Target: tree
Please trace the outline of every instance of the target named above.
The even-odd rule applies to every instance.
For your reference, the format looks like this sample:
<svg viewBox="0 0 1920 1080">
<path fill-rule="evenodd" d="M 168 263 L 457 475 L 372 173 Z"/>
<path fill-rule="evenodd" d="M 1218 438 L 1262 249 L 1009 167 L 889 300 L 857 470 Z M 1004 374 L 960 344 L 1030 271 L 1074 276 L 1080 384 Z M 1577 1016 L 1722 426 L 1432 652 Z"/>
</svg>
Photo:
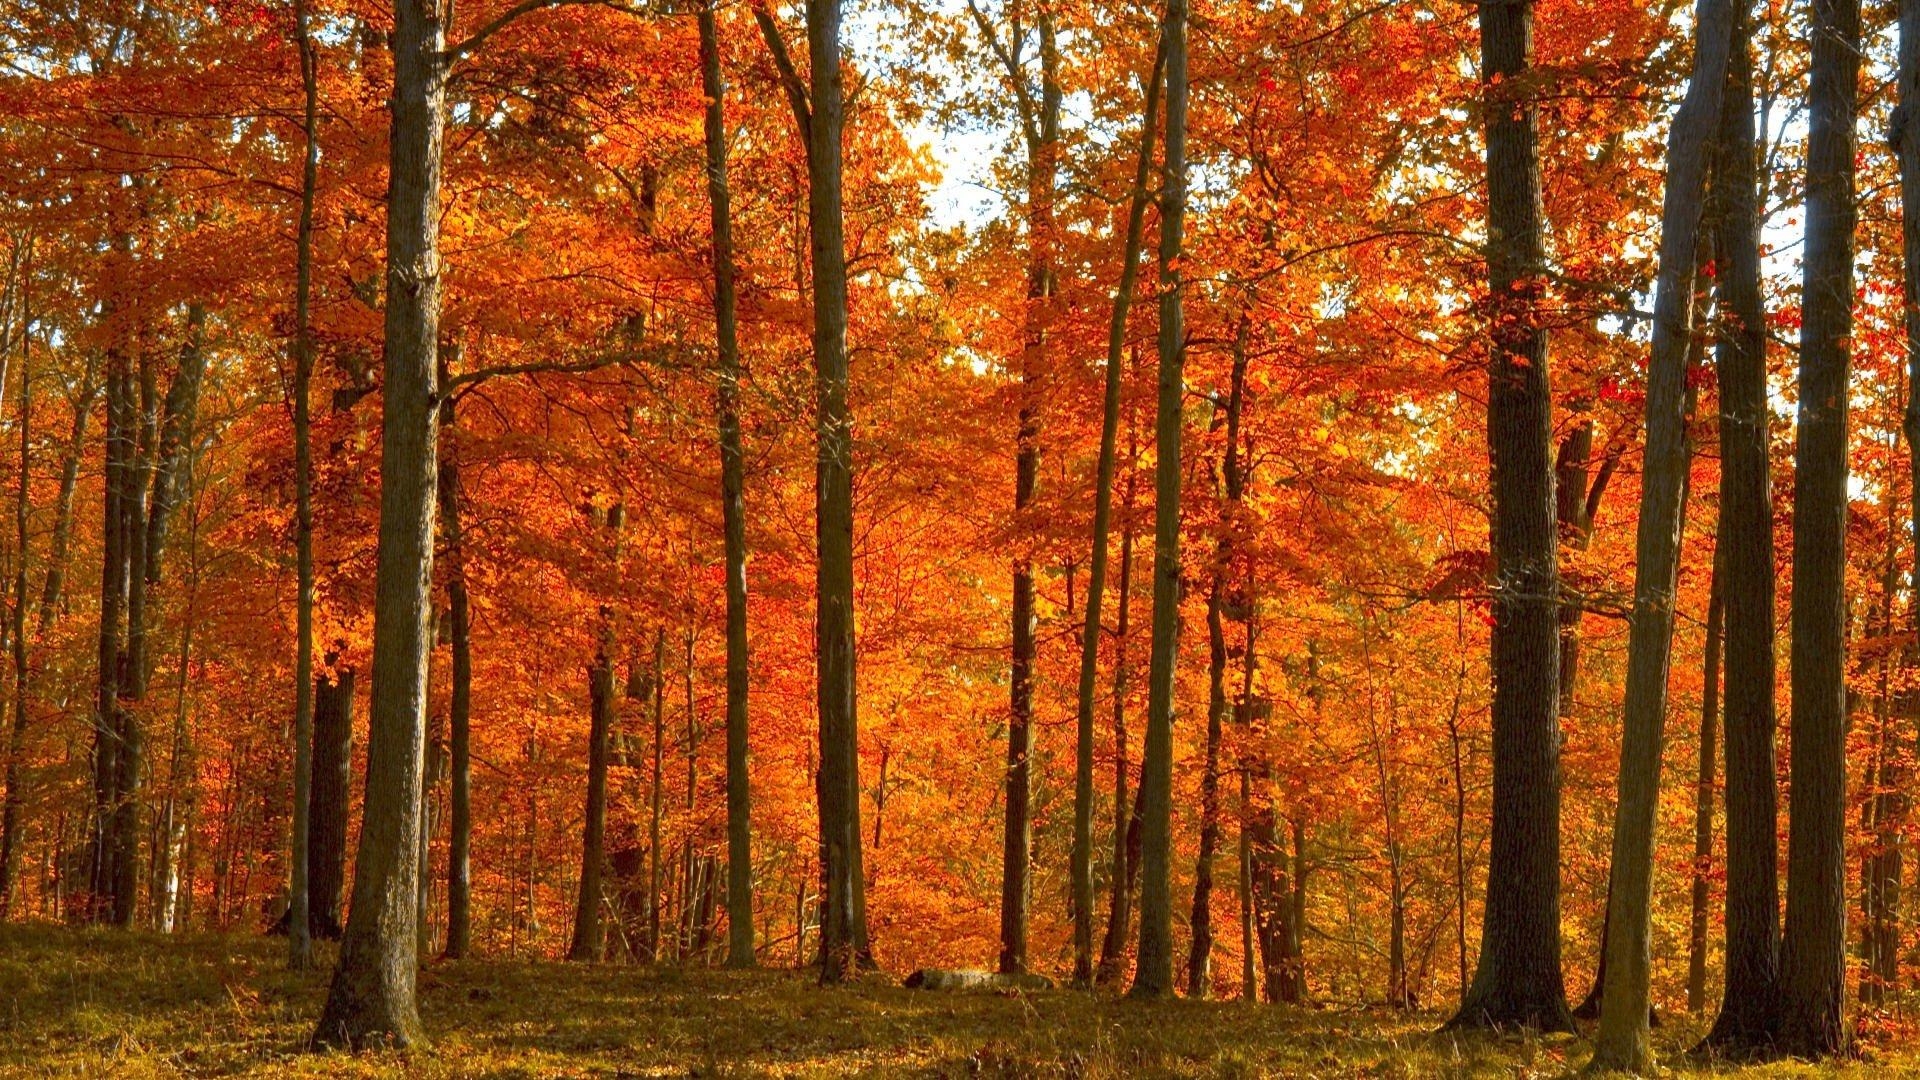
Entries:
<svg viewBox="0 0 1920 1080">
<path fill-rule="evenodd" d="M 573 934 L 567 959 L 579 962 L 598 962 L 604 950 L 604 931 L 601 913 L 604 904 L 605 838 L 610 737 L 615 721 L 611 628 L 603 632 L 602 645 L 588 671 L 591 710 L 590 715 L 589 756 L 582 863 Z"/>
<path fill-rule="evenodd" d="M 1778 1047 L 1789 1054 L 1815 1057 L 1837 1053 L 1844 1043 L 1846 860 L 1846 554 L 1848 401 L 1853 319 L 1856 206 L 1854 186 L 1860 19 L 1858 0 L 1816 0 L 1812 9 L 1812 62 L 1808 109 L 1806 224 L 1794 479 L 1791 644 L 1790 791 L 1786 905 L 1780 955 Z"/>
<path fill-rule="evenodd" d="M 745 464 L 738 402 L 741 371 L 737 328 L 735 272 L 726 139 L 725 98 L 726 84 L 720 62 L 717 17 L 713 0 L 706 0 L 698 14 L 702 81 L 707 100 L 704 124 L 706 167 L 711 214 L 714 308 L 718 362 L 716 406 L 722 473 L 722 500 L 726 585 L 726 767 L 727 771 L 729 967 L 754 966 L 751 797 L 748 771 L 750 662 L 747 623 Z"/>
<path fill-rule="evenodd" d="M 1724 990 L 1720 1010 L 1704 1046 L 1740 1056 L 1771 1047 L 1776 992 L 1779 913 L 1777 878 L 1777 775 L 1775 761 L 1775 573 L 1766 355 L 1767 331 L 1761 276 L 1758 168 L 1760 161 L 1755 135 L 1750 16 L 1744 13 L 1734 21 L 1727 90 L 1722 107 L 1712 195 L 1721 213 L 1718 244 L 1725 262 L 1714 282 L 1718 315 L 1716 358 L 1720 401 L 1721 513 L 1716 546 L 1724 552 L 1726 897 Z"/>
<path fill-rule="evenodd" d="M 1172 728 L 1174 717 L 1174 677 L 1177 664 L 1181 583 L 1180 517 L 1181 453 L 1184 390 L 1185 331 L 1183 319 L 1183 228 L 1186 203 L 1188 72 L 1186 0 L 1167 0 L 1162 25 L 1166 64 L 1165 148 L 1160 199 L 1158 382 L 1155 434 L 1155 529 L 1148 710 L 1140 792 L 1143 824 L 1140 944 L 1130 996 L 1141 998 L 1167 997 L 1174 992 L 1171 877 Z"/>
<path fill-rule="evenodd" d="M 1606 944 L 1609 971 L 1593 1063 L 1598 1068 L 1640 1072 L 1652 1066 L 1647 1013 L 1650 1005 L 1653 854 L 1689 457 L 1686 427 L 1688 361 L 1695 304 L 1694 278 L 1710 152 L 1724 88 L 1733 11 L 1729 0 L 1701 0 L 1696 9 L 1694 71 L 1669 135 L 1654 326 L 1647 398 L 1647 426 L 1620 772 L 1611 866 Z"/>
<path fill-rule="evenodd" d="M 1492 841 L 1478 967 L 1450 1027 L 1529 1027 L 1547 1031 L 1572 1029 L 1559 960 L 1559 735 L 1557 717 L 1559 586 L 1557 566 L 1547 331 L 1538 312 L 1546 291 L 1535 80 L 1531 74 L 1533 3 L 1520 2 L 1480 5 L 1479 18 L 1485 105 L 1488 219 L 1489 355 L 1488 435 L 1493 503 L 1493 788 Z"/>
</svg>

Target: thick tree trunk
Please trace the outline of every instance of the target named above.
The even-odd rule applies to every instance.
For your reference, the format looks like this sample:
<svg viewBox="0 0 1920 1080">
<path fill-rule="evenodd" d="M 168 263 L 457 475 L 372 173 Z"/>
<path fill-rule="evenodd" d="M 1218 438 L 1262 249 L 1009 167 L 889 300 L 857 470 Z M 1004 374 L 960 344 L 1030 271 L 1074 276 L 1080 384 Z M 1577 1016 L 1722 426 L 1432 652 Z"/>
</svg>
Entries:
<svg viewBox="0 0 1920 1080">
<path fill-rule="evenodd" d="M 705 149 L 711 217 L 715 323 L 718 360 L 716 407 L 722 476 L 722 506 L 726 576 L 726 768 L 728 839 L 727 909 L 729 925 L 728 967 L 754 966 L 752 834 L 749 765 L 749 667 L 746 517 L 744 498 L 745 464 L 738 400 L 741 365 L 737 331 L 735 270 L 725 122 L 725 82 L 720 59 L 715 1 L 706 0 L 699 11 L 700 57 L 707 107 L 704 120 Z"/>
<path fill-rule="evenodd" d="M 1736 20 L 1716 161 L 1714 199 L 1720 209 L 1719 247 L 1724 259 L 1715 283 L 1720 317 L 1715 354 L 1720 395 L 1721 503 L 1718 543 L 1724 552 L 1725 685 L 1726 943 L 1724 989 L 1719 1013 L 1704 1045 L 1724 1053 L 1747 1055 L 1771 1047 L 1776 998 L 1779 930 L 1775 684 L 1775 573 L 1764 299 L 1761 289 L 1758 171 L 1760 164 L 1755 134 L 1750 15 Z"/>
<path fill-rule="evenodd" d="M 366 794 L 349 919 L 332 983 L 313 1042 L 351 1048 L 416 1045 L 425 1040 L 415 996 L 418 938 L 416 905 L 436 493 L 440 274 L 438 223 L 447 54 L 439 6 L 420 0 L 397 0 L 390 44 L 394 61 L 387 251 L 380 516 L 374 608 L 374 643 Z"/>
<path fill-rule="evenodd" d="M 123 726 L 120 705 L 125 614 L 129 582 L 125 502 L 130 498 L 135 443 L 131 361 L 125 333 L 116 331 L 108 346 L 105 367 L 107 417 L 105 437 L 106 450 L 103 480 L 103 531 L 93 757 L 94 816 L 90 831 L 88 852 L 89 880 L 85 918 L 102 922 L 111 916 L 116 879 L 114 829 L 123 753 Z M 119 312 L 103 310 L 103 320 L 111 324 Z"/>
<path fill-rule="evenodd" d="M 1816 1057 L 1837 1053 L 1844 1044 L 1846 853 L 1845 531 L 1848 501 L 1847 438 L 1856 213 L 1854 186 L 1860 31 L 1859 0 L 1813 0 L 1806 195 L 1806 230 L 1793 509 L 1789 851 L 1786 907 L 1780 957 L 1779 1049 L 1791 1054 Z"/>
<path fill-rule="evenodd" d="M 295 443 L 297 595 L 294 742 L 294 773 L 290 863 L 289 966 L 298 971 L 312 966 L 311 868 L 311 801 L 313 761 L 313 634 L 315 582 L 312 526 L 311 387 L 315 352 L 310 326 L 314 217 L 319 151 L 317 139 L 317 51 L 312 38 L 307 2 L 300 0 L 295 5 L 295 44 L 299 55 L 303 98 L 303 171 L 296 245 L 296 276 L 293 409 Z M 172 495 L 157 492 L 152 519 L 157 531 L 164 535 L 164 517 Z"/>
<path fill-rule="evenodd" d="M 1145 89 L 1135 173 L 1122 256 L 1121 272 L 1111 309 L 1104 377 L 1101 439 L 1096 473 L 1094 517 L 1077 695 L 1075 823 L 1071 870 L 1074 908 L 1075 985 L 1088 985 L 1096 977 L 1092 952 L 1094 891 L 1092 870 L 1093 854 L 1094 712 L 1112 510 L 1112 490 L 1117 469 L 1117 443 L 1124 375 L 1122 368 L 1128 316 L 1133 301 L 1145 228 L 1164 56 L 1164 44 L 1158 49 Z M 1104 974 L 1111 956 L 1124 946 L 1125 926 L 1115 936 L 1112 925 L 1126 903 L 1124 831 L 1127 779 L 1123 704 L 1115 701 L 1116 757 L 1113 895 L 1106 946 L 1102 949 L 1101 970 Z M 1126 616 L 1126 579 L 1131 558 L 1123 559 L 1118 636 L 1116 640 L 1116 696 L 1121 692 Z M 1130 528 L 1125 545 L 1130 555 Z"/>
<path fill-rule="evenodd" d="M 593 664 L 588 669 L 591 709 L 582 868 L 573 935 L 567 959 L 578 962 L 598 962 L 602 957 L 605 942 L 602 912 L 604 906 L 605 834 L 610 737 L 614 722 L 614 689 L 611 633 L 610 629 Z"/>
<path fill-rule="evenodd" d="M 1186 203 L 1186 155 L 1188 85 L 1187 0 L 1167 0 L 1162 27 L 1166 51 L 1166 140 L 1161 194 L 1160 289 L 1156 430 L 1154 584 L 1147 725 L 1142 760 L 1143 853 L 1140 944 L 1130 997 L 1163 998 L 1174 993 L 1171 875 L 1172 734 L 1181 583 L 1180 516 L 1182 413 L 1184 401 L 1183 232 Z"/>
<path fill-rule="evenodd" d="M 1541 186 L 1532 67 L 1532 1 L 1481 5 L 1482 77 L 1486 86 L 1490 356 L 1488 434 L 1492 467 L 1494 588 L 1492 742 L 1493 757 L 1492 840 L 1477 973 L 1449 1027 L 1526 1027 L 1544 1030 L 1571 1029 L 1560 963 L 1559 912 L 1559 603 L 1547 332 L 1537 312 L 1546 288 Z"/>
<path fill-rule="evenodd" d="M 1622 752 L 1611 864 L 1606 948 L 1609 971 L 1593 1062 L 1596 1067 L 1643 1072 L 1652 1066 L 1648 1011 L 1651 1001 L 1651 930 L 1654 845 L 1689 458 L 1686 419 L 1696 274 L 1709 156 L 1725 85 L 1733 0 L 1698 0 L 1695 63 L 1685 98 L 1670 130 L 1647 400 L 1647 431 L 1637 538 L 1634 607 L 1630 628 Z"/>
<path fill-rule="evenodd" d="M 309 816 L 308 881 L 311 934 L 336 941 L 343 931 L 343 900 L 351 791 L 354 673 L 351 668 L 338 670 L 332 677 L 317 675 L 314 688 L 313 769 Z"/>
<path fill-rule="evenodd" d="M 1719 687 L 1724 616 L 1722 550 L 1716 551 L 1707 618 L 1699 741 L 1699 762 L 1695 780 L 1694 841 L 1688 945 L 1687 1012 L 1697 1014 L 1705 1007 L 1710 918 L 1709 910 L 1718 735 Z"/>
</svg>

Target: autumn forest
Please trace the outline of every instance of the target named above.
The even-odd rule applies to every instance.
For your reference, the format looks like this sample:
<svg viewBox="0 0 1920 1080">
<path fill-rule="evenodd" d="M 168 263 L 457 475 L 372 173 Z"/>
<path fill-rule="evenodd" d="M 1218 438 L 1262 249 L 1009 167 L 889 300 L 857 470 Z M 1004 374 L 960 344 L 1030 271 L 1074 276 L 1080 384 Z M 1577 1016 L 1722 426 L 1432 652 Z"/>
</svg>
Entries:
<svg viewBox="0 0 1920 1080">
<path fill-rule="evenodd" d="M 1547 1075 L 1580 1067 L 1920 1072 L 1920 885 L 1911 884 L 1920 683 L 1920 0 L 1127 0 L 0 0 L 0 1000 L 0 1074 L 559 1075 L 705 1067 L 784 1075 Z"/>
</svg>

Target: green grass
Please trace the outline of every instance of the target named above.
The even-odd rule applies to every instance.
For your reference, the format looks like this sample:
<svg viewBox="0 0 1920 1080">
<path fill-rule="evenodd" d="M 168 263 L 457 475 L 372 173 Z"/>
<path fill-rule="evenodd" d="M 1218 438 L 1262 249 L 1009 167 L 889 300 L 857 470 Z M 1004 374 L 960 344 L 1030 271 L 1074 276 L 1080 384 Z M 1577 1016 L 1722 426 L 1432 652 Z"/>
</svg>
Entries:
<svg viewBox="0 0 1920 1080">
<path fill-rule="evenodd" d="M 282 970 L 283 941 L 235 937 L 154 935 L 12 926 L 0 928 L 0 1076 L 256 1076 L 557 1077 L 918 1075 L 1012 1077 L 1254 1076 L 1403 1078 L 1560 1076 L 1585 1063 L 1589 1048 L 1581 1039 L 1435 1035 L 1435 1015 L 1284 1009 L 1233 1002 L 1135 1003 L 1069 991 L 1001 995 L 909 991 L 879 980 L 824 991 L 803 974 L 786 971 L 734 972 L 491 960 L 431 965 L 421 973 L 422 1008 L 433 1046 L 407 1054 L 314 1055 L 301 1050 L 325 991 L 325 971 L 296 975 Z M 1920 1058 L 1902 1062 L 1882 1055 L 1837 1069 L 1785 1064 L 1743 1072 L 1742 1076 L 1920 1075 Z M 1664 1053 L 1675 1057 L 1699 1032 L 1683 1021 L 1656 1032 Z M 1716 1071 L 1680 1063 L 1684 1076 Z"/>
</svg>

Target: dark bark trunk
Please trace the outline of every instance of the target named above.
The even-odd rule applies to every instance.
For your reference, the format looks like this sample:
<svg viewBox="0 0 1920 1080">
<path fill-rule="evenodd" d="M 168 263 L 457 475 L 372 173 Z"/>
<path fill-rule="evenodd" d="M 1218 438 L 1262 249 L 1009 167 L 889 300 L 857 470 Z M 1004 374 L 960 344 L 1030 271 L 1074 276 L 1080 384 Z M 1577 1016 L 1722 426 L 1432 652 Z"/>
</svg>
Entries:
<svg viewBox="0 0 1920 1080">
<path fill-rule="evenodd" d="M 818 556 L 816 592 L 817 700 L 821 757 L 818 778 L 823 895 L 821 899 L 822 981 L 835 983 L 851 976 L 869 949 L 864 913 L 861 848 L 858 734 L 855 685 L 854 578 L 851 421 L 848 399 L 847 307 L 848 287 L 843 224 L 843 82 L 841 66 L 841 6 L 839 0 L 818 0 L 805 10 L 811 64 L 806 105 L 817 415 L 816 517 Z"/>
<path fill-rule="evenodd" d="M 417 1045 L 425 1040 L 415 996 L 418 938 L 416 910 L 433 550 L 436 502 L 440 265 L 437 228 L 448 57 L 439 7 L 421 0 L 398 0 L 390 43 L 394 64 L 387 238 L 380 520 L 374 606 L 374 633 L 367 785 L 349 919 L 327 1000 L 312 1040 L 317 1044 L 352 1048 Z"/>
<path fill-rule="evenodd" d="M 1546 289 L 1541 181 L 1532 68 L 1533 3 L 1523 0 L 1479 8 L 1486 109 L 1490 352 L 1488 434 L 1492 467 L 1494 588 L 1492 740 L 1493 758 L 1492 841 L 1477 973 L 1449 1027 L 1525 1027 L 1543 1030 L 1571 1030 L 1560 963 L 1559 912 L 1559 601 L 1547 333 L 1537 310 Z"/>
<path fill-rule="evenodd" d="M 1780 956 L 1779 1048 L 1793 1055 L 1816 1057 L 1837 1053 L 1844 1044 L 1846 857 L 1845 525 L 1848 501 L 1847 438 L 1856 215 L 1854 185 L 1860 26 L 1859 0 L 1814 0 L 1807 156 L 1806 231 L 1794 478 L 1791 643 L 1790 801 L 1786 904 Z"/>
<path fill-rule="evenodd" d="M 1726 859 L 1724 991 L 1719 1012 L 1704 1047 L 1743 1056 L 1771 1047 L 1776 997 L 1779 930 L 1775 684 L 1775 572 L 1764 300 L 1762 291 L 1758 205 L 1760 162 L 1755 132 L 1750 16 L 1736 20 L 1714 181 L 1722 219 L 1719 233 L 1723 264 L 1715 280 L 1720 320 L 1715 354 L 1720 395 L 1721 505 L 1718 541 L 1724 554 L 1725 684 L 1724 698 Z"/>
<path fill-rule="evenodd" d="M 0 922 L 10 918 L 17 893 L 23 786 L 22 765 L 29 725 L 28 700 L 31 684 L 25 635 L 28 594 L 29 529 L 31 504 L 32 428 L 31 310 L 23 294 L 20 337 L 19 444 L 19 470 L 15 515 L 16 573 L 10 625 L 14 696 L 7 746 L 4 801 L 0 805 Z M 0 386 L 0 401 L 4 396 L 4 386 Z"/>
<path fill-rule="evenodd" d="M 611 633 L 609 629 L 594 662 L 588 669 L 591 709 L 582 868 L 573 934 L 567 959 L 578 962 L 598 962 L 602 957 L 605 936 L 602 915 L 604 904 L 605 834 L 610 736 L 614 723 L 614 688 Z"/>
<path fill-rule="evenodd" d="M 450 828 L 447 871 L 447 937 L 444 954 L 449 960 L 467 957 L 471 946 L 471 732 L 473 675 L 471 614 L 462 508 L 463 493 L 457 409 L 450 397 L 439 407 L 442 426 L 437 496 L 446 565 L 445 586 L 448 604 L 450 667 L 448 723 L 450 788 Z"/>
<path fill-rule="evenodd" d="M 1718 744 L 1719 685 L 1724 617 L 1722 555 L 1717 549 L 1710 594 L 1706 634 L 1697 770 L 1695 784 L 1693 872 L 1690 895 L 1689 956 L 1687 987 L 1687 1012 L 1697 1014 L 1705 1008 L 1705 1001 L 1710 921 L 1709 909 Z"/>
<path fill-rule="evenodd" d="M 1104 378 L 1101 439 L 1097 469 L 1088 590 L 1084 613 L 1077 700 L 1075 822 L 1071 869 L 1074 905 L 1075 983 L 1082 986 L 1095 979 L 1092 950 L 1093 891 L 1092 852 L 1094 712 L 1112 510 L 1112 490 L 1117 469 L 1117 441 L 1124 376 L 1122 366 L 1128 316 L 1133 301 L 1145 228 L 1164 56 L 1164 45 L 1158 50 L 1145 87 L 1135 173 L 1122 256 L 1121 272 L 1110 315 Z M 1109 958 L 1125 945 L 1125 926 L 1115 935 L 1113 925 L 1127 903 L 1122 882 L 1127 878 L 1123 840 L 1127 782 L 1123 703 L 1115 701 L 1116 746 L 1114 892 L 1100 965 L 1101 981 L 1109 981 Z M 1120 694 L 1125 641 L 1127 579 L 1131 558 L 1123 558 L 1119 626 L 1116 642 L 1116 695 Z M 1130 555 L 1130 526 L 1124 543 Z"/>
<path fill-rule="evenodd" d="M 1133 892 L 1138 872 L 1141 823 L 1138 789 L 1129 799 L 1128 731 L 1125 721 L 1129 671 L 1128 649 L 1132 570 L 1133 532 L 1131 521 L 1135 476 L 1131 471 L 1128 480 L 1116 605 L 1115 658 L 1111 707 L 1115 751 L 1114 766 L 1112 879 L 1107 923 L 1095 976 L 1097 986 L 1115 983 L 1124 973 L 1132 913 Z"/>
<path fill-rule="evenodd" d="M 294 774 L 290 861 L 289 966 L 297 971 L 312 966 L 311 851 L 311 802 L 313 763 L 313 633 L 315 581 L 312 527 L 311 387 L 314 361 L 314 345 L 310 326 L 314 218 L 319 150 L 317 139 L 317 50 L 313 41 L 307 0 L 295 4 L 295 32 L 303 94 L 303 172 L 296 242 L 296 274 L 293 409 L 295 443 L 297 603 L 294 740 Z M 156 552 L 162 547 L 173 500 L 171 483 L 157 489 L 151 516 L 149 548 Z M 151 577 L 158 580 L 158 561 L 151 566 Z M 163 461 L 171 449 L 162 447 Z"/>
<path fill-rule="evenodd" d="M 1186 205 L 1186 155 L 1188 85 L 1187 0 L 1168 0 L 1161 25 L 1166 44 L 1166 108 L 1159 263 L 1158 387 L 1156 429 L 1154 584 L 1147 723 L 1142 760 L 1143 849 L 1140 944 L 1130 997 L 1164 998 L 1174 993 L 1171 876 L 1172 735 L 1181 584 L 1180 515 L 1182 408 L 1184 403 L 1183 230 Z"/>
<path fill-rule="evenodd" d="M 1647 399 L 1647 430 L 1637 537 L 1634 606 L 1630 629 L 1622 751 L 1609 886 L 1607 957 L 1609 970 L 1594 1058 L 1595 1066 L 1636 1071 L 1650 1068 L 1651 936 L 1654 849 L 1689 459 L 1687 420 L 1689 358 L 1695 307 L 1695 281 L 1709 159 L 1724 90 L 1733 0 L 1700 0 L 1697 10 L 1695 66 L 1670 134 Z"/>
<path fill-rule="evenodd" d="M 751 967 L 755 962 L 753 925 L 751 797 L 749 771 L 749 667 L 746 514 L 744 499 L 745 463 L 738 401 L 741 364 L 737 330 L 735 269 L 725 121 L 725 82 L 720 59 L 715 0 L 706 0 L 699 12 L 700 56 L 707 106 L 704 122 L 705 150 L 711 215 L 715 321 L 718 361 L 716 407 L 722 476 L 722 504 L 726 576 L 726 766 L 728 841 L 727 909 L 729 926 L 728 966 Z"/>
<path fill-rule="evenodd" d="M 323 674 L 316 677 L 313 695 L 313 776 L 309 808 L 308 887 L 311 934 L 336 941 L 343 931 L 343 906 L 351 788 L 354 670 L 338 669 L 331 679 Z"/>
</svg>

